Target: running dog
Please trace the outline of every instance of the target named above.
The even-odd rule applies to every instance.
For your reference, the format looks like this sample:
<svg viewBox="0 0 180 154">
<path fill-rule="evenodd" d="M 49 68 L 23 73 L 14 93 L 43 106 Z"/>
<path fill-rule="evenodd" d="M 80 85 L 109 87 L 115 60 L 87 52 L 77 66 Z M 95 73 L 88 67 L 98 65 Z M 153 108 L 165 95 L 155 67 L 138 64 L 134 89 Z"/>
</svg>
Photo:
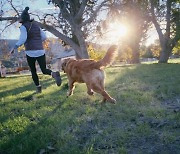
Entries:
<svg viewBox="0 0 180 154">
<path fill-rule="evenodd" d="M 69 58 L 64 60 L 62 63 L 62 69 L 67 75 L 67 77 L 69 81 L 68 86 L 69 84 L 69 89 L 67 95 L 68 96 L 72 95 L 75 87 L 74 84 L 76 82 L 81 83 L 85 83 L 87 87 L 87 92 L 89 95 L 93 95 L 93 92 L 96 92 L 102 95 L 103 97 L 103 102 L 108 101 L 111 103 L 115 104 L 116 100 L 109 95 L 105 90 L 104 86 L 105 74 L 103 70 L 103 68 L 112 63 L 113 62 L 117 52 L 117 47 L 116 45 L 112 45 L 108 50 L 104 58 L 98 61 L 93 60 L 89 59 L 83 59 L 77 60 Z"/>
</svg>

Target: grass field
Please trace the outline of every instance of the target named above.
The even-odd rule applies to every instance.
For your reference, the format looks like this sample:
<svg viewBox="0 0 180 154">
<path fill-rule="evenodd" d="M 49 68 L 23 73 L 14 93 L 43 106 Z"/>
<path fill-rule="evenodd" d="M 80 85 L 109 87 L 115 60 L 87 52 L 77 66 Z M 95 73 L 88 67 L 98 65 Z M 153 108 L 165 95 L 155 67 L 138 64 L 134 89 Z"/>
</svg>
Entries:
<svg viewBox="0 0 180 154">
<path fill-rule="evenodd" d="M 66 98 L 67 84 L 66 74 L 62 74 L 63 82 L 62 87 L 57 87 L 52 79 L 48 76 L 40 75 L 41 83 L 44 91 L 40 94 L 34 94 L 34 86 L 30 76 L 19 76 L 3 78 L 0 79 L 0 154 L 13 153 L 13 154 L 58 153 L 62 154 L 99 153 L 105 154 L 120 153 L 171 153 L 173 154 L 180 153 L 180 64 L 142 64 L 138 65 L 120 66 L 106 68 L 106 89 L 117 101 L 116 105 L 108 103 L 101 104 L 102 97 L 96 93 L 95 96 L 88 96 L 86 92 L 86 88 L 84 84 L 77 84 L 73 96 Z"/>
</svg>

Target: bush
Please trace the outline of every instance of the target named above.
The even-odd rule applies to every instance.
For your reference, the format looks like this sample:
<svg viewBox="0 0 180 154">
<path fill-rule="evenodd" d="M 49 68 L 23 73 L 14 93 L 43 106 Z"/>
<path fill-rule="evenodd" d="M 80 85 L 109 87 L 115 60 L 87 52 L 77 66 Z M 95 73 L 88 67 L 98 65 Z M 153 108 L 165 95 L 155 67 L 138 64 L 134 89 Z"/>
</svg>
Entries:
<svg viewBox="0 0 180 154">
<path fill-rule="evenodd" d="M 120 47 L 121 49 L 118 54 L 118 57 L 115 59 L 120 62 L 130 63 L 131 62 L 133 57 L 132 50 L 131 48 L 125 45 Z"/>
<path fill-rule="evenodd" d="M 97 50 L 95 49 L 91 46 L 88 47 L 88 52 L 90 59 L 96 60 L 97 61 L 101 59 L 105 56 L 106 52 L 107 51 L 101 50 Z"/>
<path fill-rule="evenodd" d="M 154 58 L 153 52 L 150 50 L 146 50 L 146 51 L 142 56 L 142 58 Z"/>
</svg>

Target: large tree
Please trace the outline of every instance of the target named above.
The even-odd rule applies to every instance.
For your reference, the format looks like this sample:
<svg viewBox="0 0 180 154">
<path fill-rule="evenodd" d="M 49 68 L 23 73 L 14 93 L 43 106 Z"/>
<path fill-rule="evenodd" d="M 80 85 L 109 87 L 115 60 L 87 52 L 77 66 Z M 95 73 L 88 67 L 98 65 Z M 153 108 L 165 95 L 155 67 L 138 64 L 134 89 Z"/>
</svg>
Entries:
<svg viewBox="0 0 180 154">
<path fill-rule="evenodd" d="M 147 11 L 147 1 L 145 0 L 134 0 L 132 1 L 128 0 L 124 0 L 126 1 L 126 5 L 124 10 L 126 17 L 125 15 L 128 24 L 130 28 L 130 31 L 128 40 L 128 44 L 132 51 L 132 63 L 139 63 L 140 53 L 140 46 L 142 42 L 142 41 L 146 40 L 147 36 L 147 31 L 149 30 L 150 22 Z"/>
<path fill-rule="evenodd" d="M 110 6 L 110 16 L 113 16 L 112 20 L 116 16 L 123 24 L 124 22 L 127 26 L 129 33 L 128 31 L 128 36 L 122 40 L 124 45 L 127 45 L 132 51 L 131 63 L 139 63 L 140 49 L 140 45 L 142 41 L 146 40 L 147 32 L 149 28 L 150 24 L 150 21 L 148 17 L 148 13 L 147 8 L 148 10 L 148 4 L 147 0 L 115 0 L 114 3 L 114 5 Z"/>
<path fill-rule="evenodd" d="M 85 41 L 90 32 L 91 33 L 94 29 L 95 31 L 96 24 L 95 20 L 96 20 L 97 15 L 100 10 L 108 1 L 109 0 L 105 0 L 101 2 L 97 0 L 48 0 L 49 5 L 50 4 L 54 4 L 57 9 L 58 7 L 58 11 L 54 12 L 43 13 L 40 17 L 39 13 L 37 14 L 33 13 L 32 15 L 36 16 L 38 20 L 35 21 L 40 25 L 40 26 L 53 34 L 72 47 L 76 52 L 77 59 L 78 58 L 89 58 L 87 51 L 86 45 Z M 20 15 L 20 12 L 13 2 L 12 0 L 7 0 L 11 6 L 14 12 L 14 16 L 5 16 L 5 14 L 0 15 L 0 21 L 10 21 L 10 25 L 11 24 L 17 21 Z M 3 9 L 2 7 L 2 11 L 3 13 Z"/>
<path fill-rule="evenodd" d="M 180 1 L 178 0 L 150 0 L 150 7 L 151 19 L 157 31 L 159 37 L 161 48 L 161 50 L 159 59 L 159 63 L 167 63 L 170 55 L 172 54 L 172 50 L 180 39 Z"/>
</svg>

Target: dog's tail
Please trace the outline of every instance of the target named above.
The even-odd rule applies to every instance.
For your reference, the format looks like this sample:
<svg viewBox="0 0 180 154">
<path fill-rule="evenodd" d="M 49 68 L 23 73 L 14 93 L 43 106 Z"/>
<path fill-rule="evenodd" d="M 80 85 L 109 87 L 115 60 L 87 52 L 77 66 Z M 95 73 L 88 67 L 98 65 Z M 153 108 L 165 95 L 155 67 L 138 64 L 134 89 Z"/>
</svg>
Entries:
<svg viewBox="0 0 180 154">
<path fill-rule="evenodd" d="M 110 47 L 107 52 L 103 59 L 99 60 L 96 64 L 96 65 L 98 68 L 105 67 L 108 65 L 110 65 L 114 60 L 117 54 L 117 47 L 118 49 L 117 45 L 114 45 L 110 46 Z"/>
</svg>

